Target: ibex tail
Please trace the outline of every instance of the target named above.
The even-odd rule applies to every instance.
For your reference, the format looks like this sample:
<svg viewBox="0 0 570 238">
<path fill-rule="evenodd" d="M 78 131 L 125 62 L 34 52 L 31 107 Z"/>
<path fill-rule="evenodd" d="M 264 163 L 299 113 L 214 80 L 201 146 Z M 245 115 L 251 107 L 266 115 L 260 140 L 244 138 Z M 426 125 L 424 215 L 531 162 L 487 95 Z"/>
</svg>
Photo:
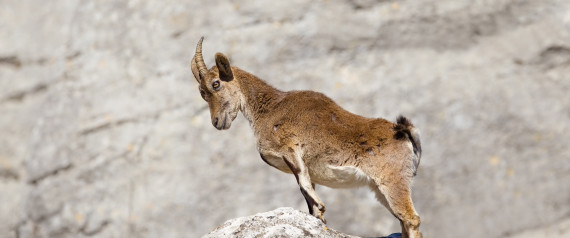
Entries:
<svg viewBox="0 0 570 238">
<path fill-rule="evenodd" d="M 406 139 L 410 140 L 413 146 L 413 150 L 415 155 L 413 162 L 414 167 L 413 174 L 415 176 L 417 172 L 417 168 L 419 167 L 420 160 L 422 151 L 421 146 L 420 135 L 419 131 L 410 121 L 410 120 L 405 117 L 400 115 L 397 119 L 397 123 L 394 128 L 396 132 L 393 138 L 400 139 Z"/>
</svg>

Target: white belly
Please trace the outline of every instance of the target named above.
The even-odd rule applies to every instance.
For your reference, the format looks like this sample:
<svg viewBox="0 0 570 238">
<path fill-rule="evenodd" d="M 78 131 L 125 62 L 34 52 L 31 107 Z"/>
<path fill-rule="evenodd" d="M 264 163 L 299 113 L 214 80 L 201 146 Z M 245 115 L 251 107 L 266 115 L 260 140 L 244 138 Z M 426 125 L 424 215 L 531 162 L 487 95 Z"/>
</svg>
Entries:
<svg viewBox="0 0 570 238">
<path fill-rule="evenodd" d="M 351 166 L 342 166 L 324 165 L 324 167 L 318 168 L 315 170 L 311 171 L 311 180 L 316 183 L 333 188 L 349 188 L 358 187 L 370 184 L 370 178 L 363 172 L 359 168 Z"/>
</svg>

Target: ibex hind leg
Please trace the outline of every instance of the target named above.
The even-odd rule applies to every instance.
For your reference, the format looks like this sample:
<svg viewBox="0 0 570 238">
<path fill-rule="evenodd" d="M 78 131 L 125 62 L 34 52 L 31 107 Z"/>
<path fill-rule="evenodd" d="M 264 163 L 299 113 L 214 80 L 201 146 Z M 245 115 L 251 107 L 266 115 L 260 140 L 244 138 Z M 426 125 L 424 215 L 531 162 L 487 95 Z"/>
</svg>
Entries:
<svg viewBox="0 0 570 238">
<path fill-rule="evenodd" d="M 420 219 L 413 205 L 411 197 L 411 191 L 408 183 L 403 181 L 392 183 L 381 183 L 377 181 L 370 185 L 371 189 L 376 193 L 376 197 L 380 203 L 381 203 L 399 220 L 402 228 L 402 238 L 421 238 L 422 235 L 419 231 Z"/>
<path fill-rule="evenodd" d="M 397 218 L 399 219 L 394 213 L 392 210 L 392 209 L 388 203 L 388 201 L 382 192 L 381 192 L 379 187 L 376 183 L 372 182 L 369 186 L 371 190 L 375 192 L 376 198 L 389 212 Z M 403 237 L 408 237 L 406 229 L 402 229 L 402 233 L 401 233 Z M 405 227 L 400 219 L 400 224 L 402 228 Z"/>
</svg>

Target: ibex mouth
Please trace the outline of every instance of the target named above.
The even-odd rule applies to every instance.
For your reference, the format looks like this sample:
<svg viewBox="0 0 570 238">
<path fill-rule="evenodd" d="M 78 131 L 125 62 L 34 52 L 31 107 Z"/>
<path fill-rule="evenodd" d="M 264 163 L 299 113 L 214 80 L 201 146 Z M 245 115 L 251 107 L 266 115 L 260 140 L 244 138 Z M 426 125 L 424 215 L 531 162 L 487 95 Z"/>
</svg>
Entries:
<svg viewBox="0 0 570 238">
<path fill-rule="evenodd" d="M 231 123 L 227 123 L 226 117 L 227 118 L 226 116 L 223 121 L 223 123 L 221 127 L 225 130 L 225 129 L 229 129 Z"/>
<path fill-rule="evenodd" d="M 226 114 L 222 119 L 223 120 L 216 120 L 214 123 L 214 127 L 219 130 L 226 130 L 230 128 L 231 126 L 232 121 L 231 120 Z"/>
</svg>

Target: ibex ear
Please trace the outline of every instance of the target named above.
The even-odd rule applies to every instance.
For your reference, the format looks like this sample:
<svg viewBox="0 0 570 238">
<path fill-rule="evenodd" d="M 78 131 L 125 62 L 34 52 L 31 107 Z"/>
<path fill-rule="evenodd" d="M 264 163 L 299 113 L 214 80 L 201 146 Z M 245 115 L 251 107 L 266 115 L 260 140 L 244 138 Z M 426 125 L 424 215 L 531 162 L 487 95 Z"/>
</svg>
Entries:
<svg viewBox="0 0 570 238">
<path fill-rule="evenodd" d="M 194 56 L 191 61 L 191 69 L 194 76 L 198 83 L 201 84 L 201 79 L 200 77 L 198 68 L 196 63 L 195 56 Z"/>
<path fill-rule="evenodd" d="M 215 56 L 215 59 L 219 74 L 220 79 L 223 81 L 229 81 L 233 80 L 233 75 L 229 61 L 227 57 L 221 53 L 217 52 Z"/>
</svg>

